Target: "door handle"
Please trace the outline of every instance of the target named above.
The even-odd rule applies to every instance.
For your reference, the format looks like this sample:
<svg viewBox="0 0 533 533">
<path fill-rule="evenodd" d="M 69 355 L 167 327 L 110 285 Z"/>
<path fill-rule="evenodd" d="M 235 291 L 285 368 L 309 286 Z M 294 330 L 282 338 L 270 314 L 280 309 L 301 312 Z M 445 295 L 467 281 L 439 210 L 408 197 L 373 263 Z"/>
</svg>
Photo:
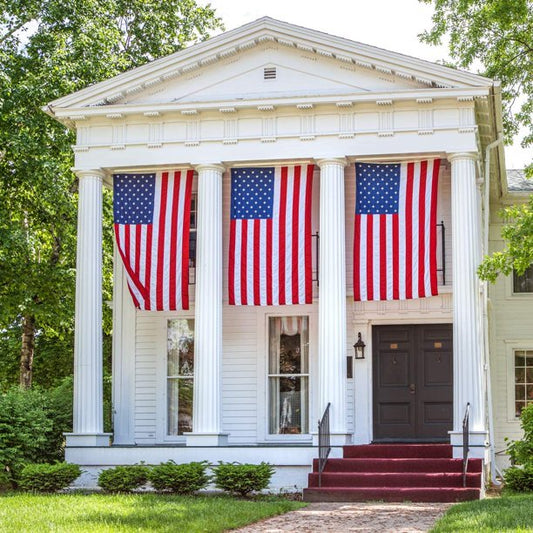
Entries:
<svg viewBox="0 0 533 533">
<path fill-rule="evenodd" d="M 415 394 L 416 390 L 416 388 L 415 384 L 410 384 L 409 386 L 409 390 L 410 394 Z"/>
</svg>

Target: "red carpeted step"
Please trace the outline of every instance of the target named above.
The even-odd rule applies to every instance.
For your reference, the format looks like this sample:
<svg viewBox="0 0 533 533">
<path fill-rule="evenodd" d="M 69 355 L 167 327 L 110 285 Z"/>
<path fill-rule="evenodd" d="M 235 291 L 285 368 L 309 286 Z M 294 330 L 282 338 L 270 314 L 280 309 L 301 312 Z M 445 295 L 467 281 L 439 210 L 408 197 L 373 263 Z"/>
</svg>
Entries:
<svg viewBox="0 0 533 533">
<path fill-rule="evenodd" d="M 356 473 L 344 472 L 323 472 L 321 479 L 321 484 L 322 488 L 334 487 L 349 487 L 353 488 L 366 487 L 450 487 L 463 488 L 463 478 L 462 473 L 412 473 L 408 472 L 392 473 L 360 472 Z M 467 476 L 467 487 L 479 488 L 481 484 L 481 473 L 469 473 Z M 318 487 L 319 474 L 313 473 L 309 475 L 309 487 Z"/>
<path fill-rule="evenodd" d="M 343 458 L 452 458 L 452 447 L 448 444 L 371 444 L 369 445 L 343 446 Z"/>
<path fill-rule="evenodd" d="M 479 499 L 480 495 L 480 488 L 449 488 L 443 487 L 435 488 L 431 487 L 413 488 L 385 487 L 378 488 L 372 487 L 366 487 L 364 488 L 308 488 L 303 490 L 303 500 L 309 502 L 340 502 L 363 501 L 375 501 L 402 502 L 406 501 L 419 502 L 455 502 Z"/>
<path fill-rule="evenodd" d="M 462 460 L 458 459 L 448 459 L 438 458 L 426 459 L 404 458 L 385 458 L 365 458 L 343 459 L 332 458 L 327 460 L 325 471 L 330 472 L 441 472 L 462 472 Z M 468 472 L 481 472 L 481 459 L 469 459 L 468 466 Z M 318 461 L 316 458 L 313 463 L 313 471 L 316 472 L 318 468 Z"/>
</svg>

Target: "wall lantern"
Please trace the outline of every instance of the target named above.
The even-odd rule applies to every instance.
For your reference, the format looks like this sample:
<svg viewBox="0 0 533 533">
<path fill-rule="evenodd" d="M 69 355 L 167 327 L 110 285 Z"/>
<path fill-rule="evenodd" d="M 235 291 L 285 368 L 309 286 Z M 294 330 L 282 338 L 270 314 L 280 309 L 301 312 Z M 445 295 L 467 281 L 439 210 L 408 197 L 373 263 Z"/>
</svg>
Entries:
<svg viewBox="0 0 533 533">
<path fill-rule="evenodd" d="M 359 331 L 358 335 L 358 339 L 357 342 L 353 345 L 355 352 L 355 359 L 364 359 L 365 357 L 364 353 L 365 351 L 365 346 L 366 346 L 361 337 L 361 333 Z"/>
</svg>

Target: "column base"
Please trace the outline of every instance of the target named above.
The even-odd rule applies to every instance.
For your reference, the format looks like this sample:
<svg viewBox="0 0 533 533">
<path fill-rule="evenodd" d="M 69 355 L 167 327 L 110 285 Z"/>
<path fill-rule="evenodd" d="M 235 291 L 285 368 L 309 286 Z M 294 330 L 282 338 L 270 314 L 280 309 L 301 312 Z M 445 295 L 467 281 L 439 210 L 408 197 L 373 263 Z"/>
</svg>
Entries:
<svg viewBox="0 0 533 533">
<path fill-rule="evenodd" d="M 184 434 L 186 437 L 186 447 L 211 447 L 228 446 L 228 433 L 201 433 L 185 432 Z"/>
<path fill-rule="evenodd" d="M 66 438 L 66 447 L 106 447 L 110 446 L 111 442 L 112 433 L 79 434 L 73 433 L 63 433 Z"/>
<path fill-rule="evenodd" d="M 469 431 L 469 458 L 481 458 L 486 463 L 490 462 L 490 449 L 488 431 Z M 450 442 L 453 448 L 453 458 L 463 458 L 463 433 L 458 431 L 449 431 L 450 438 Z"/>
</svg>

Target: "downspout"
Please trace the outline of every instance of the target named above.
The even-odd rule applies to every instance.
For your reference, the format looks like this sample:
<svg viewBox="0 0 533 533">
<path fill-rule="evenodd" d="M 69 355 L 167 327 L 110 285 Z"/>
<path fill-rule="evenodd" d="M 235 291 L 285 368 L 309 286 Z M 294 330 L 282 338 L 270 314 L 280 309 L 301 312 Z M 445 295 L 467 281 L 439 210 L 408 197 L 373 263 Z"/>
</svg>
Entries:
<svg viewBox="0 0 533 533">
<path fill-rule="evenodd" d="M 492 389 L 490 365 L 490 352 L 489 333 L 488 310 L 488 281 L 483 281 L 483 320 L 484 338 L 485 366 L 486 381 L 489 439 L 491 466 L 491 480 L 493 484 L 499 486 L 501 483 L 496 476 L 502 477 L 502 473 L 498 468 L 496 464 L 495 452 L 494 431 L 493 411 L 492 402 Z M 496 140 L 491 143 L 486 147 L 485 158 L 484 195 L 483 200 L 484 232 L 483 255 L 488 254 L 489 246 L 489 225 L 490 219 L 489 214 L 490 192 L 490 157 L 492 149 L 502 144 L 504 138 L 502 133 L 498 131 L 498 136 Z"/>
</svg>

